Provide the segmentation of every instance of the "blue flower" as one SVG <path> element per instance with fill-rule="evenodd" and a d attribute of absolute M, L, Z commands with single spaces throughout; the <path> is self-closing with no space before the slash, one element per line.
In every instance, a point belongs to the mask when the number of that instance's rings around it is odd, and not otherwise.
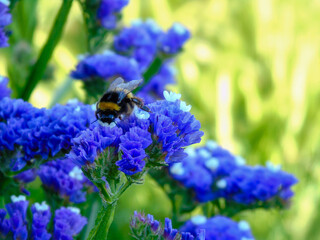
<path fill-rule="evenodd" d="M 11 91 L 11 89 L 7 87 L 9 80 L 8 78 L 0 76 L 0 100 L 4 98 L 5 97 L 10 97 Z"/>
<path fill-rule="evenodd" d="M 289 198 L 294 194 L 291 191 L 291 186 L 297 183 L 297 179 L 292 175 L 281 170 L 273 171 L 267 168 L 260 166 L 252 167 L 246 166 L 242 166 L 235 170 L 230 175 L 226 180 L 229 186 L 226 190 L 227 199 L 234 201 L 241 204 L 253 204 L 262 201 L 270 201 L 277 196 L 283 203 L 287 202 Z M 287 195 L 290 190 L 291 194 Z"/>
<path fill-rule="evenodd" d="M 0 121 L 3 122 L 9 120 L 10 118 L 14 118 L 21 119 L 29 120 L 39 115 L 40 114 L 44 114 L 44 113 L 41 109 L 37 109 L 32 106 L 31 104 L 20 99 L 13 99 L 6 97 L 0 101 Z"/>
<path fill-rule="evenodd" d="M 168 31 L 166 34 L 162 35 L 161 39 L 160 40 L 160 47 L 162 51 L 168 54 L 175 54 L 179 52 L 182 48 L 185 42 L 189 39 L 191 35 L 188 29 L 186 28 L 182 25 L 178 23 L 175 23 Z"/>
<path fill-rule="evenodd" d="M 61 197 L 71 201 L 71 202 L 78 203 L 84 202 L 86 199 L 85 197 L 86 193 L 84 190 L 85 185 L 87 181 L 80 168 L 73 163 L 70 159 L 62 159 L 64 160 L 51 161 L 47 163 L 40 166 L 38 173 L 41 180 L 44 186 L 54 192 L 58 193 Z"/>
<path fill-rule="evenodd" d="M 59 240 L 69 239 L 73 239 L 72 237 L 78 234 L 87 223 L 87 219 L 86 218 L 81 216 L 80 214 L 80 210 L 78 208 L 70 207 L 69 208 L 61 207 L 61 208 L 55 211 L 54 226 L 54 230 L 53 235 L 54 239 Z"/>
<path fill-rule="evenodd" d="M 231 240 L 229 239 L 238 240 L 248 239 L 252 240 L 254 239 L 250 230 L 250 226 L 245 221 L 241 221 L 238 223 L 226 217 L 222 216 L 216 216 L 209 219 L 203 216 L 194 216 L 181 227 L 179 231 L 185 231 L 189 232 L 195 236 L 199 232 L 200 228 L 205 230 L 205 240 L 217 240 L 215 239 L 223 240 Z"/>
<path fill-rule="evenodd" d="M 34 169 L 30 169 L 18 174 L 13 178 L 17 179 L 22 182 L 27 183 L 34 181 L 37 176 L 38 172 L 37 169 L 33 168 Z"/>
<path fill-rule="evenodd" d="M 141 172 L 145 165 L 145 161 L 143 159 L 147 157 L 145 150 L 152 142 L 151 135 L 148 131 L 137 127 L 133 127 L 124 135 L 120 137 L 121 142 L 119 146 L 119 150 L 123 152 L 122 159 L 116 162 L 116 165 L 119 166 L 119 170 L 123 172 L 128 175 L 132 175 L 138 172 Z"/>
<path fill-rule="evenodd" d="M 47 240 L 51 239 L 51 234 L 48 233 L 47 228 L 48 225 L 50 221 L 51 217 L 50 207 L 44 202 L 40 203 L 42 204 L 36 203 L 31 207 L 32 215 L 33 215 L 32 224 L 32 239 L 37 240 Z"/>
<path fill-rule="evenodd" d="M 291 188 L 298 180 L 292 175 L 274 167 L 250 166 L 245 166 L 245 160 L 240 157 L 234 156 L 226 150 L 209 141 L 205 147 L 200 147 L 195 149 L 189 148 L 186 152 L 190 155 L 180 163 L 172 164 L 169 171 L 172 177 L 183 184 L 186 188 L 191 189 L 195 192 L 196 200 L 203 202 L 214 200 L 219 198 L 223 198 L 230 204 L 234 203 L 261 207 L 267 205 L 272 207 L 278 205 L 282 206 L 286 204 L 293 195 Z"/>
<path fill-rule="evenodd" d="M 6 212 L 4 209 L 0 209 L 0 235 L 6 237 L 9 232 L 10 232 L 11 224 L 10 225 L 10 220 L 5 218 L 7 213 Z"/>
<path fill-rule="evenodd" d="M 180 107 L 181 101 L 175 99 L 167 98 L 170 100 L 160 100 L 148 105 L 148 106 L 152 112 L 151 117 L 155 124 L 160 118 L 155 116 L 155 114 L 160 114 L 169 118 L 177 129 L 176 131 L 177 135 L 175 136 L 179 137 L 179 141 L 176 140 L 174 135 L 172 133 L 171 135 L 172 129 L 169 130 L 167 127 L 170 127 L 170 124 L 163 122 L 166 130 L 158 133 L 158 137 L 167 140 L 163 142 L 165 147 L 173 142 L 171 149 L 174 149 L 174 152 L 170 151 L 168 153 L 171 161 L 175 161 L 175 159 L 184 156 L 183 152 L 183 148 L 196 143 L 199 143 L 204 132 L 199 131 L 200 127 L 200 122 L 189 112 Z M 161 122 L 165 119 L 162 117 Z M 171 133 L 168 135 L 169 131 Z"/>
<path fill-rule="evenodd" d="M 173 240 L 177 239 L 186 240 L 205 240 L 205 232 L 202 230 L 197 233 L 195 238 L 191 233 L 187 232 L 181 232 L 173 228 L 171 220 L 168 218 L 165 219 L 165 223 L 162 228 L 160 222 L 156 220 L 155 221 L 153 216 L 149 214 L 146 216 L 142 213 L 135 211 L 130 224 L 130 228 L 133 236 L 139 239 L 158 239 Z"/>
<path fill-rule="evenodd" d="M 9 46 L 7 42 L 8 40 L 7 33 L 6 35 L 5 27 L 11 23 L 11 15 L 9 12 L 9 7 L 8 9 L 9 2 L 4 1 L 0 1 L 0 48 L 6 47 Z"/>
<path fill-rule="evenodd" d="M 69 151 L 71 147 L 71 140 L 77 136 L 80 131 L 86 129 L 95 118 L 93 110 L 91 106 L 85 105 L 78 103 L 70 103 L 66 105 L 57 105 L 50 109 L 37 109 L 25 101 L 5 98 L 0 101 L 0 148 L 4 153 L 3 157 L 6 161 L 10 160 L 10 166 L 11 170 L 16 171 L 21 169 L 25 166 L 27 162 L 34 158 L 40 157 L 44 159 L 52 158 L 58 155 L 63 155 Z"/>
<path fill-rule="evenodd" d="M 82 132 L 78 137 L 73 139 L 73 145 L 72 150 L 69 155 L 70 159 L 72 159 L 74 163 L 81 167 L 86 164 L 93 163 L 99 154 L 105 149 L 110 146 L 118 146 L 118 140 L 122 134 L 122 129 L 117 127 L 112 128 L 108 127 L 97 126 L 92 129 L 88 129 Z"/>
<path fill-rule="evenodd" d="M 179 24 L 174 24 L 170 30 L 166 33 L 152 20 L 140 21 L 142 20 L 137 20 L 132 23 L 132 25 L 123 29 L 114 39 L 114 50 L 120 54 L 134 58 L 138 63 L 140 71 L 143 73 L 148 69 L 153 61 L 158 58 L 161 58 L 163 62 L 159 70 L 151 79 L 147 79 L 148 83 L 140 90 L 139 96 L 146 98 L 146 102 L 150 103 L 157 99 L 162 99 L 162 93 L 167 85 L 175 83 L 175 72 L 172 66 L 173 64 L 172 58 L 175 56 L 173 54 L 178 52 L 182 47 L 185 42 L 190 36 L 190 32 Z M 163 57 L 164 48 L 165 49 L 170 53 Z"/>
<path fill-rule="evenodd" d="M 26 240 L 28 236 L 26 215 L 28 206 L 28 202 L 24 196 L 20 196 L 16 197 L 17 196 L 11 196 L 12 201 L 13 202 L 5 205 L 10 218 L 9 220 L 10 226 L 10 230 L 13 234 L 14 239 L 19 239 Z"/>
<path fill-rule="evenodd" d="M 115 76 L 120 76 L 127 81 L 141 79 L 141 74 L 137 63 L 134 59 L 122 56 L 109 51 L 104 52 L 106 53 L 88 56 L 81 60 L 76 67 L 76 70 L 72 71 L 71 76 L 72 78 L 79 79 L 85 81 L 89 81 L 96 77 L 106 80 L 106 81 Z"/>
<path fill-rule="evenodd" d="M 185 156 L 184 148 L 192 144 L 200 142 L 203 132 L 200 131 L 200 123 L 195 119 L 193 115 L 180 106 L 181 101 L 172 102 L 163 100 L 147 105 L 150 108 L 151 112 L 147 114 L 134 113 L 129 117 L 117 122 L 117 127 L 96 127 L 82 132 L 78 137 L 73 140 L 74 145 L 69 155 L 77 165 L 82 166 L 89 164 L 94 164 L 96 159 L 100 157 L 103 152 L 109 151 L 108 155 L 113 158 L 118 158 L 118 151 L 122 153 L 122 158 L 115 162 L 119 170 L 129 175 L 144 171 L 145 166 L 163 165 L 163 164 L 181 160 L 181 157 Z M 101 138 L 101 131 L 105 131 L 106 137 Z M 101 139 L 106 139 L 106 144 L 102 145 Z"/>
<path fill-rule="evenodd" d="M 114 39 L 114 49 L 119 53 L 124 55 L 128 55 L 135 59 L 139 65 L 139 70 L 144 71 L 150 65 L 156 55 L 157 51 L 157 42 L 159 38 L 163 33 L 159 26 L 152 20 L 148 20 L 144 22 L 140 21 L 134 21 L 131 27 L 127 27 L 122 30 Z"/>
<path fill-rule="evenodd" d="M 116 28 L 117 19 L 117 15 L 119 14 L 123 7 L 125 7 L 129 2 L 129 0 L 102 0 L 98 9 L 97 16 L 103 27 L 109 30 Z"/>
<path fill-rule="evenodd" d="M 40 240 L 47 240 L 51 239 L 51 235 L 48 231 L 48 225 L 51 220 L 51 215 L 50 208 L 44 201 L 40 204 L 36 203 L 31 206 L 32 218 L 32 222 L 27 222 L 27 216 L 28 202 L 24 196 L 11 196 L 12 202 L 13 203 L 5 204 L 6 210 L 0 208 L 0 235 L 4 237 L 13 235 L 13 239 L 18 239 L 25 240 L 29 239 Z M 73 239 L 73 236 L 77 235 L 87 223 L 87 219 L 81 216 L 79 209 L 73 207 L 65 208 L 63 207 L 55 211 L 54 221 L 53 239 Z M 9 217 L 7 220 L 5 217 L 8 212 Z M 28 237 L 28 229 L 31 229 L 30 234 Z"/>

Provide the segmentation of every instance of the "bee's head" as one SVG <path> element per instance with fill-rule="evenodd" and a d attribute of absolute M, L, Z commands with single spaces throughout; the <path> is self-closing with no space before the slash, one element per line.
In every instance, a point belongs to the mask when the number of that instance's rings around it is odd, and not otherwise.
<path fill-rule="evenodd" d="M 99 119 L 102 123 L 106 123 L 110 124 L 115 121 L 115 116 L 114 114 L 110 114 L 106 115 L 105 114 L 101 114 L 99 118 Z"/>

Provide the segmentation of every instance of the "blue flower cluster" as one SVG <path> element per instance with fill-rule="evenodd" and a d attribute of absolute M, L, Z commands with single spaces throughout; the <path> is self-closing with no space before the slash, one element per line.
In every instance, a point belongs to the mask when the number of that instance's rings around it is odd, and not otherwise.
<path fill-rule="evenodd" d="M 51 234 L 48 233 L 47 227 L 51 219 L 51 214 L 50 207 L 44 202 L 40 203 L 42 204 L 36 203 L 31 206 L 31 211 L 33 216 L 32 223 L 32 235 L 34 240 L 47 240 L 51 239 Z"/>
<path fill-rule="evenodd" d="M 137 79 L 141 79 L 143 75 L 156 59 L 164 59 L 159 62 L 160 66 L 150 78 L 145 80 L 149 81 L 140 91 L 139 96 L 145 98 L 147 103 L 153 102 L 156 99 L 162 99 L 162 93 L 165 89 L 166 85 L 175 83 L 175 72 L 172 65 L 172 59 L 182 48 L 184 44 L 190 37 L 190 32 L 180 24 L 176 23 L 165 33 L 153 20 L 148 20 L 144 22 L 140 21 L 136 21 L 129 27 L 123 28 L 114 38 L 113 47 L 115 52 L 107 51 L 102 54 L 91 55 L 83 58 L 77 65 L 75 70 L 71 72 L 71 78 L 78 79 L 88 82 L 93 81 L 97 79 L 110 80 L 117 76 L 121 77 L 128 81 Z"/>
<path fill-rule="evenodd" d="M 0 236 L 4 237 L 7 239 L 17 239 L 24 240 L 28 239 L 28 230 L 31 229 L 31 235 L 29 239 L 40 240 L 47 240 L 51 239 L 52 234 L 48 232 L 48 225 L 51 219 L 50 207 L 44 202 L 40 204 L 36 203 L 31 206 L 32 220 L 28 221 L 27 215 L 27 211 L 29 203 L 24 196 L 11 196 L 12 202 L 5 205 L 6 209 L 0 209 Z M 63 239 L 72 240 L 74 236 L 78 234 L 87 223 L 87 218 L 80 216 L 80 210 L 72 207 L 66 208 L 63 207 L 55 211 L 53 238 L 61 240 Z M 4 218 L 8 212 L 9 218 Z"/>
<path fill-rule="evenodd" d="M 183 225 L 179 230 L 182 231 L 189 232 L 195 236 L 199 232 L 200 228 L 205 230 L 205 239 L 208 240 L 255 240 L 251 232 L 249 224 L 245 221 L 236 222 L 226 217 L 222 216 L 216 216 L 208 219 L 204 216 L 198 215 L 193 217 Z"/>
<path fill-rule="evenodd" d="M 88 129 L 82 132 L 79 137 L 75 138 L 73 142 L 73 147 L 69 156 L 77 165 L 82 166 L 86 164 L 92 164 L 105 151 L 107 147 L 113 147 L 113 156 L 118 156 L 118 148 L 123 156 L 115 164 L 120 167 L 118 169 L 128 175 L 132 175 L 142 171 L 146 165 L 155 163 L 160 161 L 168 163 L 179 161 L 182 156 L 185 156 L 184 148 L 192 144 L 200 142 L 203 132 L 200 131 L 200 124 L 189 111 L 191 107 L 179 100 L 180 96 L 176 94 L 164 92 L 167 100 L 160 100 L 148 105 L 151 111 L 150 114 L 138 109 L 132 116 L 117 123 L 117 126 L 103 128 L 99 126 L 92 129 Z"/>
<path fill-rule="evenodd" d="M 235 156 L 212 141 L 208 141 L 206 146 L 195 149 L 188 148 L 189 156 L 179 163 L 173 164 L 170 168 L 170 173 L 172 177 L 182 183 L 185 187 L 193 190 L 198 201 L 203 202 L 214 200 L 222 197 L 228 201 L 246 205 L 257 205 L 267 202 L 271 203 L 276 199 L 280 201 L 281 205 L 285 204 L 293 195 L 291 188 L 298 181 L 293 175 L 289 174 L 270 164 L 266 167 L 258 166 L 246 166 L 244 159 Z"/>
<path fill-rule="evenodd" d="M 0 0 L 0 48 L 6 47 L 9 46 L 8 43 L 8 38 L 6 32 L 5 27 L 11 23 L 11 14 L 9 13 L 9 9 L 8 7 L 10 3 L 10 2 L 6 0 L 2 0 L 1 2 Z"/>
<path fill-rule="evenodd" d="M 74 236 L 81 232 L 82 228 L 87 224 L 87 219 L 84 217 L 80 215 L 80 211 L 78 208 L 72 207 L 64 208 L 66 207 L 61 207 L 61 208 L 55 211 L 54 228 L 54 239 L 63 240 L 70 240 L 74 239 L 73 236 Z"/>
<path fill-rule="evenodd" d="M 115 36 L 114 41 L 114 48 L 118 53 L 131 56 L 139 63 L 139 66 L 142 71 L 148 67 L 159 52 L 163 52 L 167 54 L 177 54 L 182 48 L 185 43 L 190 37 L 190 33 L 182 24 L 176 23 L 167 31 L 169 32 L 165 32 L 152 20 L 148 20 L 144 22 L 139 20 L 133 22 L 132 26 L 124 28 L 119 34 Z"/>
<path fill-rule="evenodd" d="M 145 149 L 150 146 L 152 142 L 151 135 L 147 130 L 137 127 L 133 127 L 124 135 L 120 137 L 121 142 L 119 145 L 119 149 L 123 154 L 121 160 L 116 163 L 117 166 L 119 166 L 119 170 L 129 175 L 142 171 L 145 165 L 145 161 L 141 161 L 141 159 L 145 159 L 147 156 Z"/>
<path fill-rule="evenodd" d="M 73 163 L 70 159 L 62 159 L 64 160 L 51 161 L 45 164 L 41 165 L 38 174 L 44 186 L 54 192 L 60 195 L 60 197 L 75 203 L 80 203 L 86 201 L 86 191 L 84 191 L 84 187 L 89 186 L 89 181 L 83 174 L 80 168 Z"/>
<path fill-rule="evenodd" d="M 0 100 L 4 98 L 5 97 L 10 97 L 11 91 L 11 89 L 7 87 L 9 80 L 8 78 L 0 76 Z"/>
<path fill-rule="evenodd" d="M 69 151 L 71 147 L 71 140 L 82 130 L 86 129 L 95 118 L 94 113 L 91 106 L 85 105 L 78 102 L 71 102 L 66 105 L 57 105 L 50 109 L 39 109 L 34 107 L 30 104 L 21 100 L 7 98 L 3 98 L 0 103 L 0 150 L 4 153 L 0 155 L 5 161 L 9 161 L 10 164 L 9 168 L 13 171 L 17 171 L 21 169 L 31 160 L 35 158 L 40 157 L 45 160 L 54 157 L 58 157 L 59 153 L 63 155 Z"/>
<path fill-rule="evenodd" d="M 78 63 L 75 70 L 71 72 L 71 77 L 75 79 L 79 79 L 85 81 L 89 81 L 96 78 L 107 80 L 116 76 L 120 76 L 127 81 L 141 79 L 141 74 L 139 70 L 137 62 L 134 59 L 119 55 L 110 51 L 107 51 L 103 53 L 85 57 Z"/>
<path fill-rule="evenodd" d="M 119 14 L 123 7 L 125 7 L 129 2 L 129 0 L 101 0 L 101 2 L 98 9 L 97 16 L 98 19 L 103 27 L 108 30 L 112 30 L 112 29 L 116 28 L 117 20 Z"/>
<path fill-rule="evenodd" d="M 158 57 L 162 54 L 168 54 L 159 71 L 151 78 L 146 86 L 142 90 L 140 96 L 146 97 L 144 95 L 148 96 L 146 99 L 148 103 L 157 99 L 162 98 L 162 93 L 165 89 L 166 85 L 175 83 L 175 72 L 173 68 L 171 58 L 180 51 L 185 43 L 190 37 L 190 32 L 185 27 L 180 24 L 176 23 L 165 33 L 154 21 L 149 19 L 144 22 L 142 21 L 133 21 L 132 26 L 124 28 L 114 39 L 114 50 L 120 54 L 134 58 L 138 64 L 141 72 L 145 72 L 157 56 Z"/>
<path fill-rule="evenodd" d="M 152 239 L 175 240 L 205 240 L 205 230 L 200 230 L 194 235 L 189 232 L 181 231 L 176 230 L 172 227 L 172 223 L 170 219 L 166 218 L 165 221 L 164 227 L 162 227 L 158 220 L 154 220 L 153 216 L 149 214 L 146 216 L 143 214 L 135 211 L 130 224 L 131 234 L 138 239 L 144 240 L 145 239 Z"/>
<path fill-rule="evenodd" d="M 175 54 L 179 52 L 184 44 L 190 37 L 191 35 L 189 31 L 182 25 L 178 23 L 175 23 L 167 32 L 167 33 L 160 37 L 160 47 L 163 52 L 167 54 Z"/>

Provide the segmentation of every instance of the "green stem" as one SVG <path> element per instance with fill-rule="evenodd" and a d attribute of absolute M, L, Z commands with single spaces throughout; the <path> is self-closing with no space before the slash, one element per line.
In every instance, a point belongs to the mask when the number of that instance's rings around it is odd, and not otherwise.
<path fill-rule="evenodd" d="M 60 39 L 66 21 L 72 5 L 73 0 L 63 0 L 63 2 L 52 28 L 48 39 L 42 50 L 38 59 L 31 71 L 26 83 L 25 87 L 21 95 L 22 98 L 27 101 L 30 97 L 32 92 L 36 86 L 43 76 L 47 65 L 52 55 L 54 50 Z"/>
<path fill-rule="evenodd" d="M 87 240 L 94 240 L 98 239 L 101 240 L 106 240 L 107 238 L 108 232 L 111 225 L 113 221 L 115 211 L 117 202 L 114 202 L 114 203 L 106 205 L 103 204 L 99 213 L 96 219 L 94 227 L 91 231 Z"/>
<path fill-rule="evenodd" d="M 175 226 L 177 226 L 178 222 L 178 212 L 176 204 L 174 195 L 168 194 L 170 195 L 168 195 L 172 205 L 172 224 Z"/>
<path fill-rule="evenodd" d="M 153 76 L 158 73 L 162 65 L 163 61 L 163 59 L 161 57 L 157 56 L 153 61 L 149 67 L 143 75 L 144 82 L 143 83 L 143 84 L 134 90 L 133 93 L 135 93 L 141 90 L 144 86 L 148 84 Z"/>
<path fill-rule="evenodd" d="M 100 195 L 103 201 L 103 204 L 107 203 L 109 204 L 114 202 L 112 197 L 111 196 L 111 195 L 107 190 L 105 186 L 105 184 L 102 180 L 101 182 L 95 182 L 95 184 L 99 190 Z"/>
<path fill-rule="evenodd" d="M 119 199 L 119 198 L 127 189 L 129 187 L 132 185 L 132 182 L 128 180 L 127 180 L 125 184 L 121 186 L 121 187 L 116 194 L 115 193 L 114 199 L 117 199 L 115 200 Z"/>

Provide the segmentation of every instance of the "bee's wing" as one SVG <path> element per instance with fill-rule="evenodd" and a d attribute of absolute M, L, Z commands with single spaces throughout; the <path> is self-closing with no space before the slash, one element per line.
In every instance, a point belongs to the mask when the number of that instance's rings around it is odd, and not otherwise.
<path fill-rule="evenodd" d="M 131 92 L 140 85 L 140 83 L 144 80 L 140 79 L 142 80 L 133 80 L 129 82 L 120 84 L 117 87 L 117 88 L 124 89 L 128 91 L 129 92 L 123 92 L 125 91 L 120 92 L 119 98 L 117 103 L 119 104 L 127 95 L 127 94 Z"/>
<path fill-rule="evenodd" d="M 139 80 L 134 80 L 124 83 L 119 84 L 117 87 L 118 88 L 120 88 L 128 90 L 130 92 L 132 91 L 140 85 L 143 80 L 141 79 Z"/>
<path fill-rule="evenodd" d="M 110 85 L 108 89 L 108 91 L 115 90 L 113 89 L 120 87 L 118 86 L 124 84 L 124 79 L 120 77 L 119 77 L 115 79 Z"/>

